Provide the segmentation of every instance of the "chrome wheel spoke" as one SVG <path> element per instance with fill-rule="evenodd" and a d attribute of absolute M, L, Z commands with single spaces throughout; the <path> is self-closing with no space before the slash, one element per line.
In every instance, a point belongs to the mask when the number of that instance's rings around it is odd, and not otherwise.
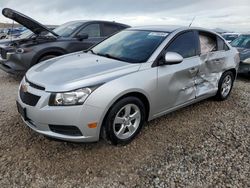
<path fill-rule="evenodd" d="M 124 122 L 124 118 L 120 117 L 117 116 L 114 121 L 115 124 L 123 124 Z"/>
<path fill-rule="evenodd" d="M 118 137 L 119 136 L 123 135 L 126 129 L 126 126 L 122 124 L 121 127 L 117 133 Z"/>
<path fill-rule="evenodd" d="M 131 106 L 129 105 L 128 104 L 125 108 L 125 116 L 129 116 L 131 112 Z"/>
<path fill-rule="evenodd" d="M 131 116 L 130 114 L 130 118 L 133 120 L 136 119 L 140 117 L 140 115 L 139 111 L 135 111 Z"/>

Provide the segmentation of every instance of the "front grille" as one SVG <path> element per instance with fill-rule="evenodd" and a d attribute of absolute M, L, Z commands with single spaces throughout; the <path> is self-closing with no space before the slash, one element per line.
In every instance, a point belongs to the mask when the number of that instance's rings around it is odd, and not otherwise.
<path fill-rule="evenodd" d="M 45 90 L 45 88 L 36 84 L 35 84 L 31 82 L 25 77 L 25 81 L 28 83 L 29 83 L 30 86 L 36 89 L 41 90 Z"/>
<path fill-rule="evenodd" d="M 74 126 L 70 126 L 54 125 L 49 125 L 50 130 L 53 132 L 60 134 L 71 136 L 82 136 L 82 135 L 81 131 L 76 127 Z"/>
<path fill-rule="evenodd" d="M 7 51 L 5 49 L 1 48 L 0 47 L 0 52 L 2 59 L 7 59 Z"/>
<path fill-rule="evenodd" d="M 38 102 L 40 98 L 40 96 L 35 95 L 28 92 L 23 92 L 21 88 L 19 92 L 20 96 L 20 97 L 23 103 L 24 103 L 31 106 L 36 106 L 36 105 Z"/>

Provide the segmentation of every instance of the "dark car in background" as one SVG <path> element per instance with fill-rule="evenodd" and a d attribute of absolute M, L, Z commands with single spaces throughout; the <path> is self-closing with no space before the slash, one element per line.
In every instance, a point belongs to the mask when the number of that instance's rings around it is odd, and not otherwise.
<path fill-rule="evenodd" d="M 231 43 L 232 46 L 237 48 L 240 54 L 240 63 L 238 73 L 247 74 L 249 74 L 250 76 L 250 34 L 246 34 L 242 35 Z"/>
<path fill-rule="evenodd" d="M 3 28 L 1 28 L 0 31 L 0 40 L 3 39 L 5 39 L 7 35 L 9 29 Z"/>
<path fill-rule="evenodd" d="M 5 71 L 9 73 L 16 74 L 22 74 L 26 72 L 30 67 L 38 63 L 58 56 L 83 50 L 86 50 L 92 46 L 100 42 L 106 38 L 130 26 L 114 22 L 102 21 L 72 21 L 64 24 L 58 27 L 52 31 L 50 29 L 29 17 L 11 9 L 5 8 L 2 12 L 4 16 L 13 20 L 22 25 L 33 32 L 36 36 L 31 38 L 22 40 L 18 40 L 14 45 L 0 45 L 0 68 Z M 50 33 L 45 35 L 44 33 Z"/>
<path fill-rule="evenodd" d="M 240 33 L 223 33 L 222 36 L 228 43 L 230 43 L 236 39 L 240 36 Z"/>
<path fill-rule="evenodd" d="M 7 38 L 11 39 L 9 38 L 15 38 L 19 37 L 22 33 L 23 32 L 27 30 L 27 29 L 23 27 L 18 27 L 20 28 L 12 28 L 8 29 L 7 36 L 4 38 L 9 39 Z"/>

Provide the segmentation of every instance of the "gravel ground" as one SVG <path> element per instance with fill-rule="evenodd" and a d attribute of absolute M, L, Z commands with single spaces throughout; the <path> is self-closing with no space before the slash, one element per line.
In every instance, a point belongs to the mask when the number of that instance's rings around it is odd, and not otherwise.
<path fill-rule="evenodd" d="M 199 103 L 162 117 L 148 123 L 135 141 L 125 147 L 117 147 L 111 146 L 102 141 L 90 144 L 76 144 L 49 140 L 27 128 L 21 120 L 16 110 L 15 101 L 19 80 L 5 73 L 0 70 L 0 99 L 1 103 L 0 110 L 0 187 L 250 187 L 250 79 L 240 78 L 236 83 L 232 94 L 228 100 L 223 102 L 217 102 L 211 99 Z"/>

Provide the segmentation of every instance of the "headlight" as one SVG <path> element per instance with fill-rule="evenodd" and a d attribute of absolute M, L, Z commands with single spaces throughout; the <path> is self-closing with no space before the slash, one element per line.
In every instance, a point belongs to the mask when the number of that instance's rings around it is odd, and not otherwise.
<path fill-rule="evenodd" d="M 250 58 L 248 58 L 244 60 L 243 63 L 248 64 L 250 64 Z"/>
<path fill-rule="evenodd" d="M 84 103 L 84 102 L 88 97 L 98 86 L 94 86 L 96 87 L 90 87 L 84 88 L 69 92 L 59 93 L 52 93 L 50 98 L 49 105 L 52 106 L 63 106 L 80 105 Z"/>

